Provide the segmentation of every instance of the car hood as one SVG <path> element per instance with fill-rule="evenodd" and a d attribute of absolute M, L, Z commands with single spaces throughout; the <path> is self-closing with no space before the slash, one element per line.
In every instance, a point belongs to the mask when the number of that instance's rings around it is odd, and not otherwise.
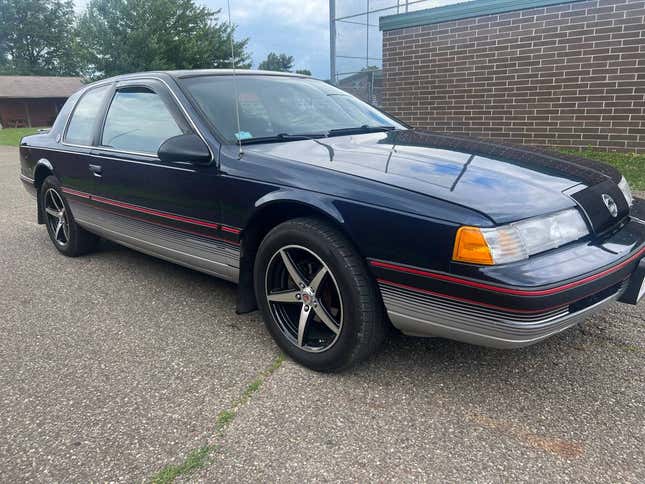
<path fill-rule="evenodd" d="M 245 151 L 309 164 L 395 186 L 467 207 L 485 214 L 496 223 L 505 223 L 557 211 L 576 206 L 575 194 L 595 185 L 620 181 L 620 174 L 611 167 L 593 161 L 559 155 L 525 147 L 506 145 L 477 139 L 410 130 L 245 146 Z"/>

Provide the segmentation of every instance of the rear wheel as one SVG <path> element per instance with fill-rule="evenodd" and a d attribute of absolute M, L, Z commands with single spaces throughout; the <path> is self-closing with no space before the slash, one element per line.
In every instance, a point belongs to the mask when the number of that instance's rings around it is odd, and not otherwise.
<path fill-rule="evenodd" d="M 99 237 L 86 231 L 76 223 L 65 199 L 58 178 L 49 175 L 43 182 L 40 190 L 41 204 L 44 219 L 51 241 L 59 252 L 71 257 L 82 255 L 91 251 L 96 247 Z"/>
<path fill-rule="evenodd" d="M 273 337 L 283 350 L 300 363 L 317 371 L 338 371 L 360 362 L 374 352 L 384 339 L 386 328 L 380 299 L 374 283 L 368 273 L 363 260 L 344 236 L 331 226 L 315 219 L 296 219 L 282 224 L 271 231 L 262 242 L 257 255 L 255 267 L 255 284 L 256 296 L 266 324 Z"/>

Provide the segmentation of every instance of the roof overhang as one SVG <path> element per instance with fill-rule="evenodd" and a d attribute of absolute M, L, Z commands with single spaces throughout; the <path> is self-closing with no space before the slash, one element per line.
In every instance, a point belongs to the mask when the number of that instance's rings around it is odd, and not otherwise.
<path fill-rule="evenodd" d="M 84 87 L 81 77 L 36 76 L 22 76 L 0 75 L 0 98 L 27 99 L 66 98 L 73 94 L 73 93 Z"/>
<path fill-rule="evenodd" d="M 492 15 L 520 10 L 531 9 L 555 5 L 580 2 L 585 0 L 475 0 L 456 4 L 411 12 L 380 17 L 379 22 L 380 30 L 387 31 L 411 27 L 427 25 L 488 15 Z"/>

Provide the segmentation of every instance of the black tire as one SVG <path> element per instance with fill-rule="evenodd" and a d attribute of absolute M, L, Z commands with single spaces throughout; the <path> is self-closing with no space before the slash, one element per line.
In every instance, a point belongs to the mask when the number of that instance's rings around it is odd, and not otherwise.
<path fill-rule="evenodd" d="M 375 282 L 368 272 L 365 262 L 343 234 L 326 222 L 311 218 L 301 218 L 288 221 L 274 228 L 262 241 L 256 257 L 254 269 L 254 283 L 257 301 L 269 331 L 279 346 L 294 360 L 313 370 L 327 372 L 341 371 L 364 360 L 376 351 L 384 340 L 388 327 L 384 315 L 383 305 Z M 283 322 L 287 313 L 284 308 L 295 312 L 308 310 L 303 299 L 311 300 L 303 291 L 313 289 L 313 300 L 319 303 L 309 323 L 305 323 L 309 333 L 315 333 L 314 341 L 321 346 L 315 350 L 307 346 L 304 331 L 302 338 L 290 333 L 294 326 L 287 328 L 288 323 Z M 289 256 L 305 282 L 306 289 L 299 289 L 290 275 L 286 275 L 290 287 L 277 290 L 266 286 L 274 285 L 279 264 L 283 264 L 282 272 L 288 271 L 283 255 L 284 250 L 297 252 L 294 256 L 302 258 L 299 262 Z M 321 308 L 327 305 L 322 297 L 328 297 L 330 309 L 334 304 L 334 289 L 337 290 L 336 308 L 327 312 L 338 324 L 337 334 L 329 330 L 318 316 Z M 326 269 L 329 276 L 316 288 L 310 275 L 323 272 L 320 268 Z M 269 302 L 269 298 L 283 294 L 290 299 L 293 294 L 298 301 Z M 316 260 L 322 264 L 307 276 L 306 270 L 315 264 Z M 306 258 L 310 255 L 313 262 L 306 264 Z M 285 280 L 285 276 L 278 274 L 277 280 Z M 323 291 L 329 296 L 318 295 Z M 319 336 L 326 331 L 328 335 Z"/>
<path fill-rule="evenodd" d="M 58 251 L 63 254 L 70 257 L 75 257 L 86 254 L 95 249 L 99 239 L 99 237 L 81 228 L 75 221 L 66 199 L 65 198 L 59 180 L 54 176 L 48 176 L 43 182 L 40 188 L 39 197 L 41 197 L 41 205 L 42 215 L 50 238 L 53 244 Z M 62 204 L 64 208 L 62 218 L 58 219 L 54 216 L 47 212 L 48 208 L 55 209 L 58 204 Z M 62 223 L 58 229 L 58 223 L 59 219 Z"/>

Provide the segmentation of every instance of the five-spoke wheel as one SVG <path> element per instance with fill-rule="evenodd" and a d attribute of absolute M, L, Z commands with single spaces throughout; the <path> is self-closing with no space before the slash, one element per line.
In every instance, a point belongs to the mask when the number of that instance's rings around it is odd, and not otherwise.
<path fill-rule="evenodd" d="M 77 256 L 82 255 L 94 249 L 99 239 L 97 236 L 85 230 L 77 224 L 66 201 L 58 179 L 54 176 L 48 176 L 40 186 L 39 199 L 39 205 L 41 209 L 42 220 L 44 221 L 51 240 L 58 251 L 68 256 Z"/>
<path fill-rule="evenodd" d="M 334 275 L 323 261 L 312 251 L 303 247 L 291 245 L 279 249 L 273 256 L 266 274 L 266 296 L 270 304 L 273 315 L 285 336 L 298 347 L 306 351 L 324 351 L 334 344 L 342 329 L 343 317 L 342 297 Z"/>
<path fill-rule="evenodd" d="M 336 228 L 324 221 L 312 218 L 301 218 L 285 222 L 269 232 L 260 245 L 255 259 L 254 278 L 256 298 L 268 329 L 281 348 L 299 363 L 319 371 L 340 371 L 366 358 L 375 351 L 383 340 L 387 329 L 380 298 L 375 282 L 368 272 L 364 259 L 358 254 L 349 240 Z"/>
<path fill-rule="evenodd" d="M 63 246 L 69 243 L 70 235 L 69 223 L 66 209 L 60 194 L 52 187 L 45 192 L 44 201 L 44 208 L 47 218 L 47 223 L 53 235 L 54 242 Z"/>

